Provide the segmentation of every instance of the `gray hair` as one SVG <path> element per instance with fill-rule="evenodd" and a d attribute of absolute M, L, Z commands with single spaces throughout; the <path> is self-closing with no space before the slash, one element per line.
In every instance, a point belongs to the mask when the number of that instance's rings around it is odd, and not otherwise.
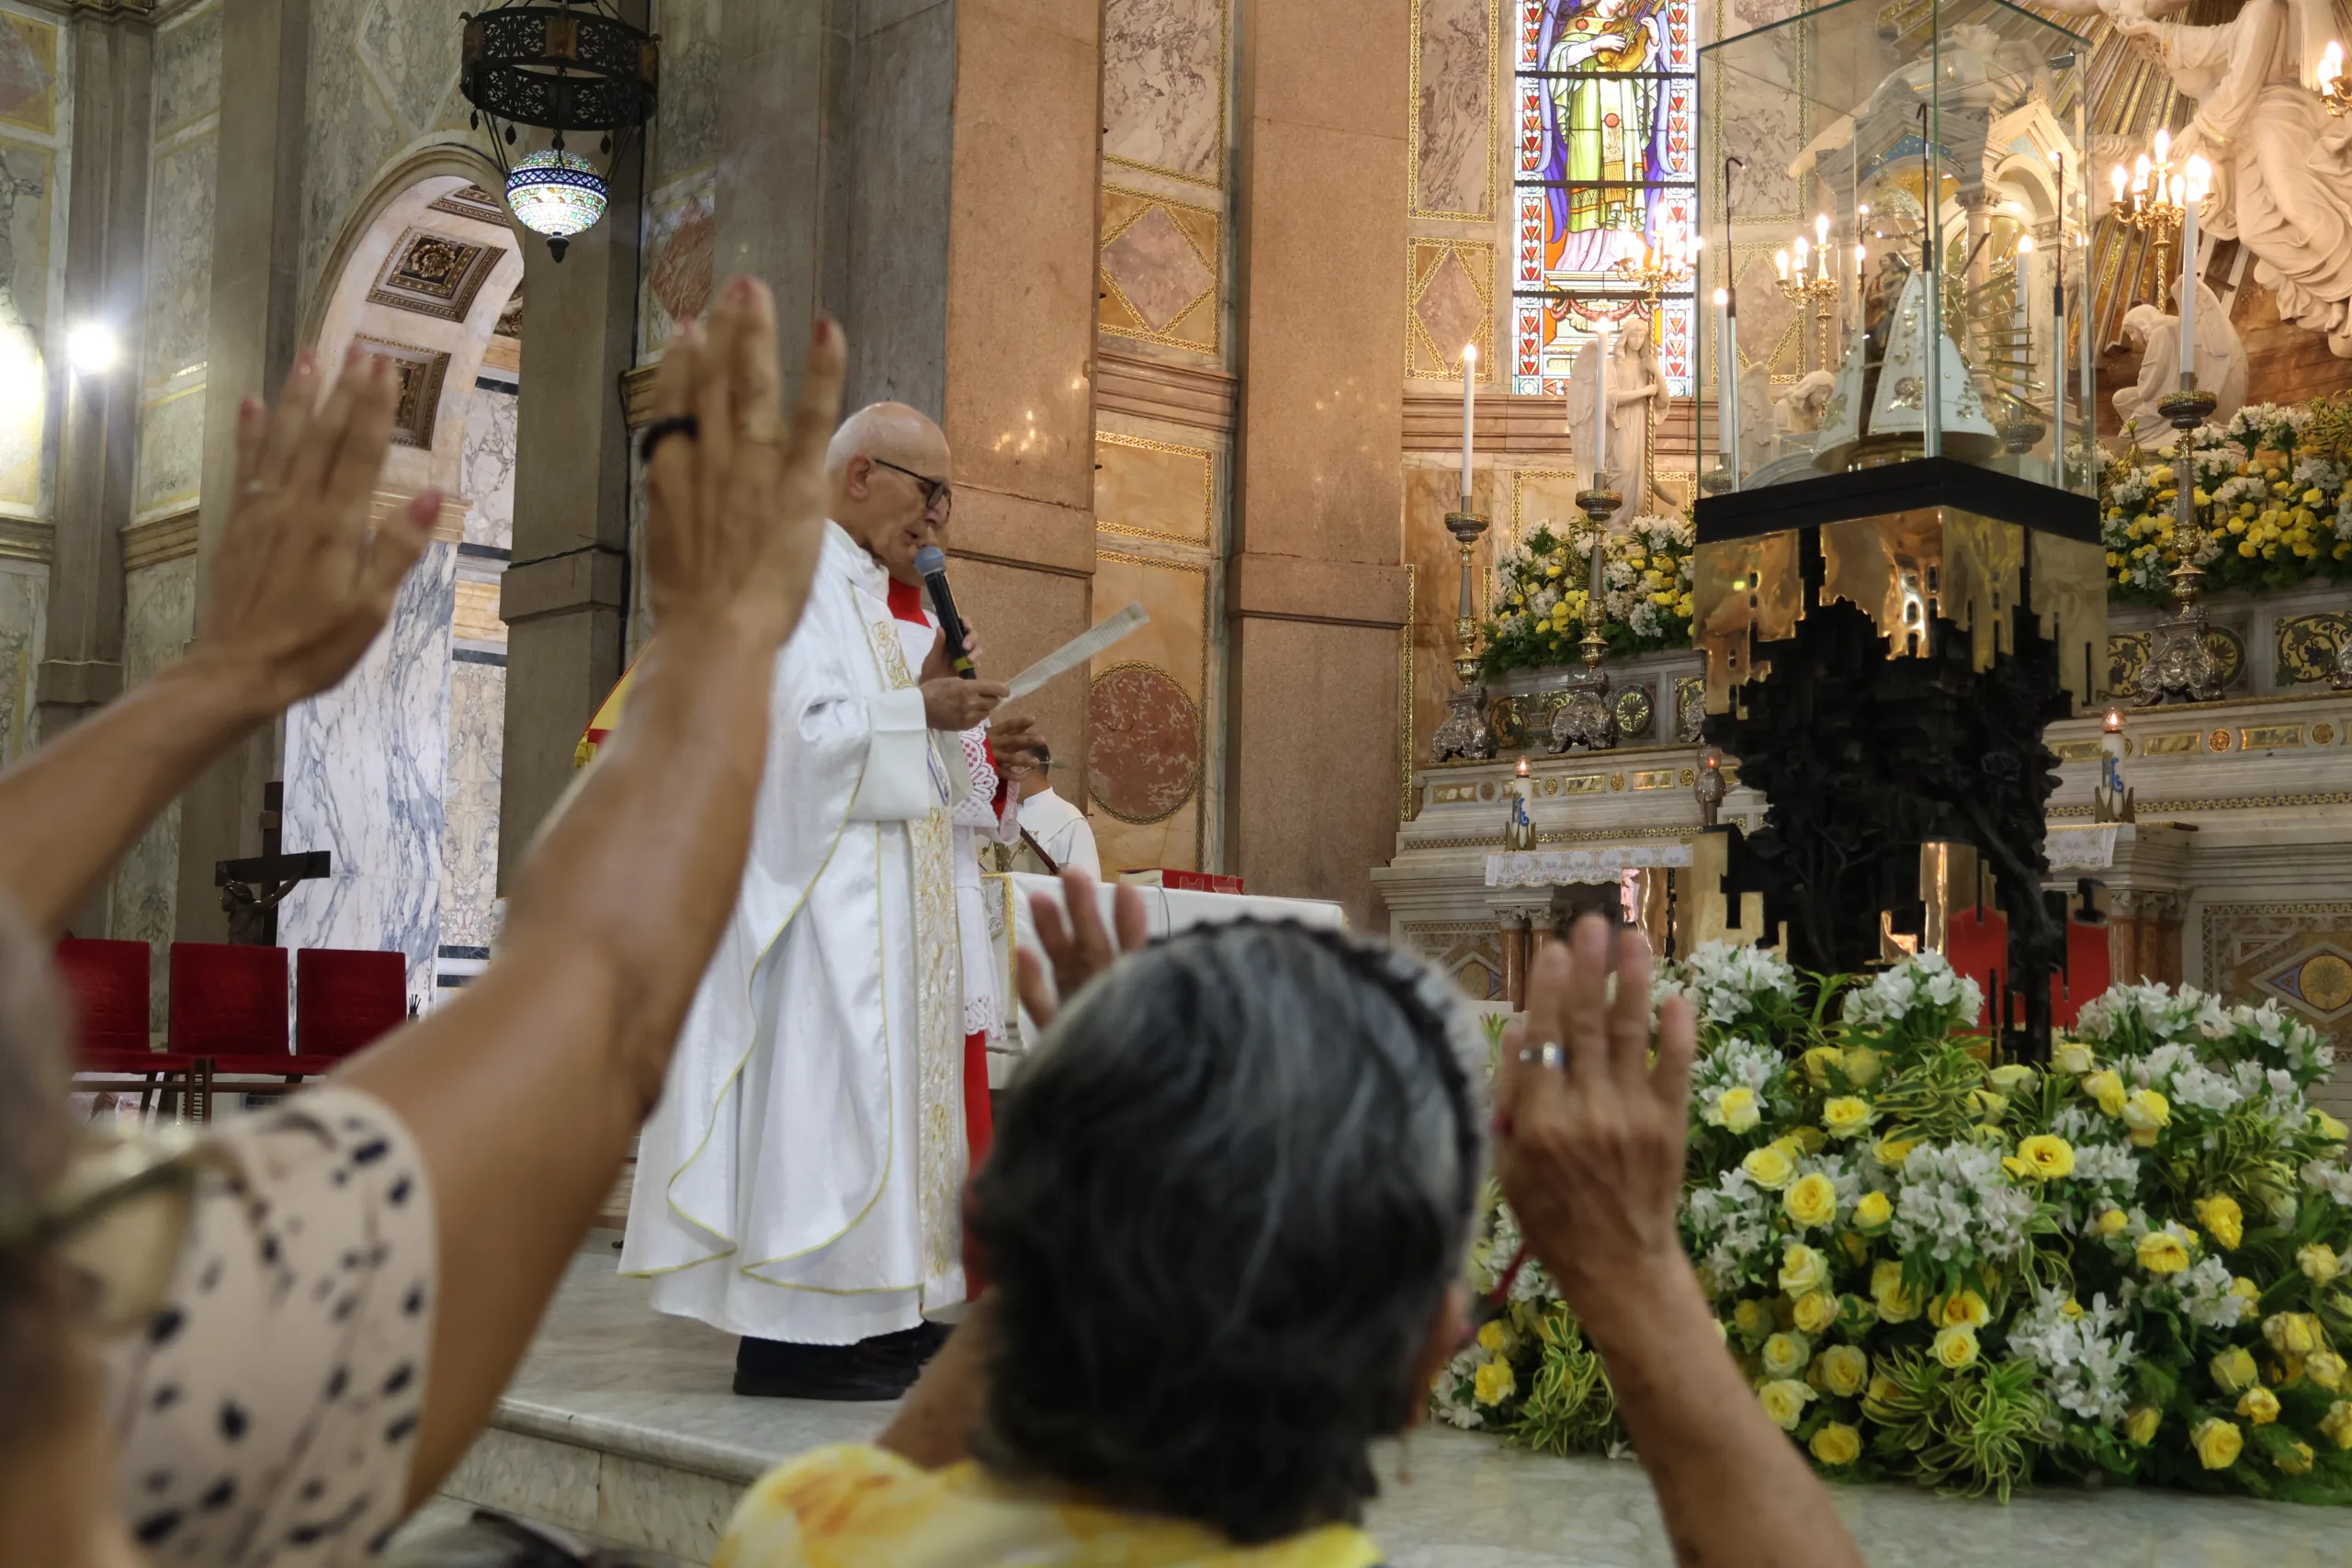
<path fill-rule="evenodd" d="M 1416 960 L 1337 932 L 1247 921 L 1188 931 L 1121 961 L 1070 1001 L 1009 1094 L 993 1151 L 976 1179 L 969 1229 L 995 1284 L 994 1362 L 979 1451 L 998 1470 L 1052 1478 L 1125 1506 L 1195 1519 L 1246 1543 L 1359 1515 L 1376 1489 L 1366 1445 L 1405 1427 L 1427 1393 L 1416 1374 L 1447 1292 L 1460 1278 L 1483 1169 L 1482 1117 L 1467 1064 L 1484 1052 L 1451 987 Z"/>

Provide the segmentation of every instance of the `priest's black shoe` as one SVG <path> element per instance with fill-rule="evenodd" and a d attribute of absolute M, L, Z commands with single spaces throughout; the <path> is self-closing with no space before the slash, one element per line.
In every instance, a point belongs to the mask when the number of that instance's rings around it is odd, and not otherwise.
<path fill-rule="evenodd" d="M 732 1391 L 739 1395 L 851 1402 L 894 1400 L 907 1393 L 945 1333 L 926 1323 L 912 1329 L 870 1338 L 849 1346 L 811 1345 L 743 1337 L 740 1343 Z"/>

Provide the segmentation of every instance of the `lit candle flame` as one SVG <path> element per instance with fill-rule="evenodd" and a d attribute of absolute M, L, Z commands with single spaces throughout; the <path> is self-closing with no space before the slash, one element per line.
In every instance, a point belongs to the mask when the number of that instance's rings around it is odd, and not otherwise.
<path fill-rule="evenodd" d="M 2168 130 L 2160 128 L 2156 130 L 2154 140 L 2154 155 L 2155 164 L 2160 166 L 2167 164 L 2169 160 L 2170 136 Z"/>
<path fill-rule="evenodd" d="M 2324 89 L 2332 91 L 2340 84 L 2344 68 L 2344 50 L 2340 41 L 2331 39 L 2324 51 L 2316 72 L 2317 84 Z"/>
<path fill-rule="evenodd" d="M 1774 261 L 1779 276 L 1783 282 L 1789 276 L 1790 255 L 1787 250 L 1780 250 L 1775 253 Z"/>
<path fill-rule="evenodd" d="M 1815 226 L 1817 243 L 1826 246 L 1829 230 L 1829 220 L 1825 214 L 1817 214 Z"/>
<path fill-rule="evenodd" d="M 2200 155 L 2192 155 L 2188 162 L 2186 178 L 2187 194 L 2188 201 L 2200 203 L 2206 199 L 2211 188 L 2211 164 Z"/>

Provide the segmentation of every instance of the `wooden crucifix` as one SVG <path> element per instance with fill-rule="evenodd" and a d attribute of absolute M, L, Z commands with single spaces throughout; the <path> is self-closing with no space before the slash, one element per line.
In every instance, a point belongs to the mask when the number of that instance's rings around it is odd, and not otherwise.
<path fill-rule="evenodd" d="M 327 877 L 332 872 L 331 852 L 319 851 L 288 853 L 281 852 L 282 783 L 272 782 L 265 785 L 264 807 L 259 819 L 263 847 L 261 855 L 216 862 L 216 886 L 221 889 L 221 907 L 229 918 L 229 941 L 232 945 L 277 945 L 277 906 L 302 881 Z"/>

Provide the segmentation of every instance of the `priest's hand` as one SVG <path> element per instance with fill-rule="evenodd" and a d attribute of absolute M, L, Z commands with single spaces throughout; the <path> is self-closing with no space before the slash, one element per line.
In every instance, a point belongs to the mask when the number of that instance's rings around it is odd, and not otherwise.
<path fill-rule="evenodd" d="M 648 463 L 647 485 L 650 519 L 646 553 L 652 607 L 660 626 L 738 627 L 758 647 L 780 645 L 799 621 L 820 553 L 830 490 L 823 468 L 825 447 L 837 423 L 844 366 L 843 333 L 828 319 L 814 322 L 797 400 L 785 416 L 773 296 L 759 280 L 739 276 L 725 286 L 708 319 L 671 340 L 655 382 L 656 421 L 691 421 L 689 428 L 656 442 Z"/>
<path fill-rule="evenodd" d="M 1123 954 L 1137 950 L 1148 942 L 1148 919 L 1141 894 L 1135 886 L 1122 884 L 1114 888 L 1113 905 L 1116 946 L 1102 922 L 1095 879 L 1081 870 L 1071 868 L 1060 872 L 1061 897 L 1040 892 L 1030 898 L 1035 931 L 1044 953 L 1023 945 L 1016 953 L 1017 987 L 1022 1005 L 1041 1030 L 1057 1016 L 1062 998 L 1070 997 Z M 1049 982 L 1046 969 L 1049 962 L 1053 972 Z"/>
<path fill-rule="evenodd" d="M 1496 1170 L 1530 1247 L 1559 1285 L 1564 1298 L 1600 1337 L 1643 1312 L 1651 1293 L 1690 1275 L 1677 1231 L 1677 1207 L 1683 1185 L 1689 1075 L 1695 1048 L 1696 1021 L 1687 1001 L 1670 998 L 1659 1010 L 1654 1064 L 1650 1007 L 1652 956 L 1639 931 L 1614 932 L 1602 918 L 1589 914 L 1577 922 L 1566 942 L 1546 945 L 1532 970 L 1526 1018 L 1505 1033 L 1497 1109 Z"/>
<path fill-rule="evenodd" d="M 398 388 L 388 361 L 353 347 L 322 404 L 322 378 L 311 352 L 301 354 L 273 410 L 248 400 L 238 412 L 235 487 L 218 556 L 209 570 L 194 665 L 222 671 L 270 713 L 334 685 L 356 664 L 388 621 L 401 581 L 429 541 L 441 494 L 429 490 L 377 523 L 370 507 L 390 439 Z"/>
<path fill-rule="evenodd" d="M 983 723 L 1010 692 L 1004 682 L 966 679 L 951 676 L 923 680 L 921 685 L 929 728 L 959 733 Z"/>
<path fill-rule="evenodd" d="M 920 678 L 923 683 L 937 679 L 955 677 L 956 673 L 946 651 L 944 630 L 935 630 L 932 648 L 926 658 Z M 967 621 L 963 627 L 966 657 L 977 667 L 981 659 L 981 649 L 977 631 Z"/>
<path fill-rule="evenodd" d="M 1023 715 L 996 718 L 991 722 L 989 739 L 1001 770 L 1017 775 L 1029 772 L 1046 743 L 1033 716 Z"/>

